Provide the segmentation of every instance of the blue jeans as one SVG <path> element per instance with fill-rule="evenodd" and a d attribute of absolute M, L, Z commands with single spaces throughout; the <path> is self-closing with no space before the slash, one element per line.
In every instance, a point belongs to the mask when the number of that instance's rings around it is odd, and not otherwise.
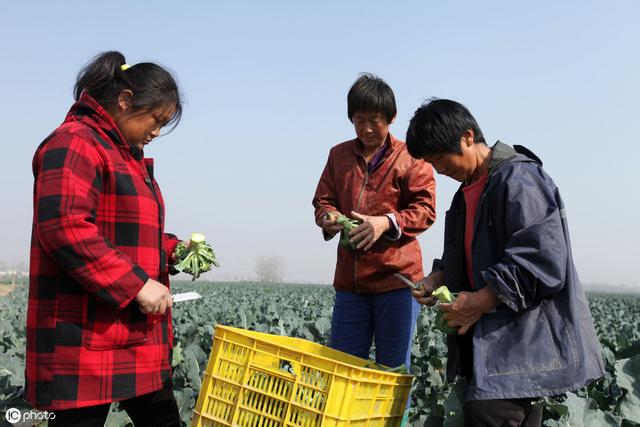
<path fill-rule="evenodd" d="M 404 364 L 409 368 L 411 361 L 411 354 L 412 340 L 419 311 L 419 305 L 410 294 L 410 290 L 406 288 L 382 293 L 362 294 L 337 290 L 333 312 L 331 332 L 331 347 L 344 352 L 363 358 L 368 360 L 372 343 L 375 338 L 376 353 L 375 358 L 376 362 L 387 366 L 394 367 Z"/>

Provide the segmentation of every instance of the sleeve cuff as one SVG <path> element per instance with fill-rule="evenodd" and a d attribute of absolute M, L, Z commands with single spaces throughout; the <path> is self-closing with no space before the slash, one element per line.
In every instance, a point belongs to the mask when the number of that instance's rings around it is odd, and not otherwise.
<path fill-rule="evenodd" d="M 395 241 L 399 239 L 402 235 L 402 231 L 397 221 L 394 213 L 389 213 L 385 215 L 388 218 L 390 227 L 384 235 L 385 238 L 391 241 Z"/>
<path fill-rule="evenodd" d="M 325 241 L 328 241 L 334 238 L 337 233 L 335 234 L 331 234 L 327 232 L 323 229 L 322 230 L 323 237 Z"/>
<path fill-rule="evenodd" d="M 497 281 L 492 280 L 488 273 L 486 271 L 481 273 L 482 278 L 486 284 L 500 301 L 516 313 L 521 311 L 517 303 L 513 301 L 513 299 L 506 293 L 510 291 L 504 288 L 502 284 Z"/>
<path fill-rule="evenodd" d="M 115 303 L 115 304 L 118 309 L 122 309 L 134 301 L 137 295 L 144 286 L 149 279 L 150 278 L 146 272 L 142 268 L 135 264 L 133 268 L 133 273 L 137 279 L 135 284 L 132 288 L 132 292 L 127 298 Z M 108 302 L 111 302 L 110 299 L 103 294 L 102 295 L 98 294 L 97 296 L 100 296 Z"/>

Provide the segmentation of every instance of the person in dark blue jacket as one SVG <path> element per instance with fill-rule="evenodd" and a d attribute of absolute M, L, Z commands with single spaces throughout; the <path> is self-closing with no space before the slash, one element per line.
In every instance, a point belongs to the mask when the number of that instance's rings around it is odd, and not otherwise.
<path fill-rule="evenodd" d="M 430 293 L 443 283 L 459 295 L 452 304 L 439 304 L 449 326 L 458 328 L 458 334 L 447 336 L 448 350 L 447 377 L 450 382 L 460 375 L 469 380 L 464 411 L 466 426 L 499 426 L 506 425 L 539 426 L 542 420 L 542 406 L 533 404 L 536 399 L 578 389 L 605 374 L 601 351 L 584 291 L 573 263 L 565 209 L 557 187 L 543 169 L 541 161 L 532 152 L 521 146 L 509 146 L 498 141 L 493 147 L 487 146 L 477 122 L 464 106 L 451 100 L 435 99 L 421 105 L 410 122 L 406 142 L 411 155 L 431 163 L 438 172 L 462 183 L 455 195 L 446 216 L 443 257 L 434 261 L 432 272 L 420 282 L 421 288 L 412 295 L 423 305 L 434 305 L 435 299 Z"/>

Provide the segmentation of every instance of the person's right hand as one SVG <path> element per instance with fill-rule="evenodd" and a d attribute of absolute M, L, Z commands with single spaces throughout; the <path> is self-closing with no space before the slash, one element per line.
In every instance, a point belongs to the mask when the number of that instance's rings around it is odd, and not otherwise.
<path fill-rule="evenodd" d="M 322 225 L 323 230 L 328 234 L 334 235 L 342 231 L 342 226 L 336 223 L 336 220 L 341 213 L 334 211 L 333 212 L 329 212 L 323 216 Z"/>
<path fill-rule="evenodd" d="M 149 278 L 136 296 L 135 299 L 139 306 L 141 312 L 147 314 L 164 314 L 167 308 L 172 306 L 172 301 L 171 294 L 168 287 L 159 282 Z"/>
<path fill-rule="evenodd" d="M 416 283 L 417 289 L 412 289 L 412 295 L 418 303 L 428 306 L 432 306 L 437 302 L 437 298 L 432 296 L 432 292 L 444 282 L 444 271 L 435 271 Z"/>

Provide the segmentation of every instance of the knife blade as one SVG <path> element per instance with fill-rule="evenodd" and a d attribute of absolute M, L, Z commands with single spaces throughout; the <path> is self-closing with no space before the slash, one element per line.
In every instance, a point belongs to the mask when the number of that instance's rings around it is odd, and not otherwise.
<path fill-rule="evenodd" d="M 417 284 L 406 278 L 406 277 L 399 273 L 394 273 L 394 276 L 401 280 L 403 282 L 408 286 L 415 290 L 418 290 L 419 288 L 418 284 Z"/>
<path fill-rule="evenodd" d="M 202 297 L 199 293 L 192 291 L 188 292 L 186 292 L 172 295 L 173 303 L 191 300 L 198 299 Z"/>

